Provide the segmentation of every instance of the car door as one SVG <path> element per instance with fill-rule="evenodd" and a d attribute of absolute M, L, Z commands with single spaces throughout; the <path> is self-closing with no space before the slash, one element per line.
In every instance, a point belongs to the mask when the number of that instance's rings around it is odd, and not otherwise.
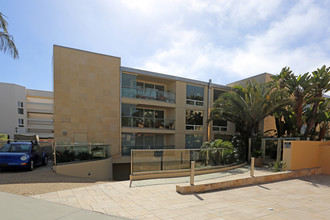
<path fill-rule="evenodd" d="M 32 156 L 33 154 L 35 164 L 39 164 L 41 159 L 40 158 L 40 149 L 37 144 L 34 144 L 32 147 Z"/>

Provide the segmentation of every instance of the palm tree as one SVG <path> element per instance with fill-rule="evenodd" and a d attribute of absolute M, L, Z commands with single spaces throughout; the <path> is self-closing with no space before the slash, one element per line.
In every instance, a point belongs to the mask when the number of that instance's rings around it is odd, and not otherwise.
<path fill-rule="evenodd" d="M 220 98 L 216 101 L 214 107 L 211 112 L 211 120 L 217 119 L 221 119 L 233 122 L 236 126 L 237 131 L 246 139 L 250 137 L 256 137 L 259 131 L 259 123 L 265 118 L 273 113 L 275 109 L 279 107 L 287 104 L 287 101 L 284 101 L 278 98 L 282 92 L 282 90 L 272 90 L 269 84 L 259 84 L 254 81 L 249 81 L 244 88 L 240 86 L 234 88 L 234 90 L 221 94 Z"/>
<path fill-rule="evenodd" d="M 319 138 L 318 140 L 320 141 L 325 138 L 326 133 L 330 126 L 330 97 L 319 103 L 319 111 L 316 118 L 316 122 L 319 126 L 320 127 Z"/>
<path fill-rule="evenodd" d="M 294 112 L 295 120 L 295 128 L 293 132 L 294 136 L 301 133 L 301 129 L 304 122 L 303 114 L 306 107 L 306 100 L 310 97 L 310 93 L 314 86 L 311 81 L 309 73 L 306 73 L 297 77 L 293 74 L 289 67 L 285 67 L 279 74 L 272 77 L 274 81 L 273 85 L 277 83 L 278 87 L 277 91 L 281 90 L 287 93 L 286 97 L 287 97 Z"/>
<path fill-rule="evenodd" d="M 8 51 L 10 54 L 14 59 L 18 59 L 19 58 L 18 51 L 14 42 L 14 40 L 13 36 L 9 34 L 7 28 L 8 24 L 4 17 L 5 17 L 0 11 L 0 50 L 6 53 Z"/>
<path fill-rule="evenodd" d="M 315 70 L 317 71 L 312 72 L 312 75 L 311 82 L 314 86 L 311 92 L 311 96 L 310 98 L 313 104 L 312 109 L 309 116 L 309 120 L 307 122 L 307 126 L 305 135 L 309 135 L 309 134 L 315 125 L 317 121 L 317 116 L 319 109 L 319 104 L 326 99 L 322 96 L 327 92 L 330 91 L 330 67 L 327 68 L 325 65 L 320 69 Z"/>

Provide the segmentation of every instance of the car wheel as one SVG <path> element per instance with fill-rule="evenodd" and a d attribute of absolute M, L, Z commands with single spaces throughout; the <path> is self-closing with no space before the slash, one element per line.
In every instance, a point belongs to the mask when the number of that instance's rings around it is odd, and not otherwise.
<path fill-rule="evenodd" d="M 30 162 L 29 170 L 32 171 L 34 168 L 34 161 L 32 159 Z"/>
<path fill-rule="evenodd" d="M 46 155 L 44 158 L 43 165 L 45 165 L 45 167 L 48 163 L 48 157 Z"/>

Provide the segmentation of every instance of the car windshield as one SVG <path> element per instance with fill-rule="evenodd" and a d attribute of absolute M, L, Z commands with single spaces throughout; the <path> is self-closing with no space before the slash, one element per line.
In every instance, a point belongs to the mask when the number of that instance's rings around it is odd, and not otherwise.
<path fill-rule="evenodd" d="M 26 153 L 24 152 L 29 152 L 30 148 L 30 144 L 8 144 L 4 145 L 1 149 L 0 147 L 0 152 L 21 152 Z"/>

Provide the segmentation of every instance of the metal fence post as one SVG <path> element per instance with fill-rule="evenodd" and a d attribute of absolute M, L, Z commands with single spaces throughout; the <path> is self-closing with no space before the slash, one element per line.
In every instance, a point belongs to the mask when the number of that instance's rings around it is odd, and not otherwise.
<path fill-rule="evenodd" d="M 251 163 L 250 176 L 253 177 L 254 177 L 254 165 L 255 159 L 253 156 L 251 159 Z"/>
<path fill-rule="evenodd" d="M 190 181 L 190 185 L 194 185 L 194 180 L 195 166 L 195 161 L 191 161 L 191 166 Z"/>

